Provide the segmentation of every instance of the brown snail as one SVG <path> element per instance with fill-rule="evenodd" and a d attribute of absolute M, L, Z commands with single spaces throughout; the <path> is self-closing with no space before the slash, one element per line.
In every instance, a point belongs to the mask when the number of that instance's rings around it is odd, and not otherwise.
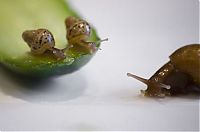
<path fill-rule="evenodd" d="M 163 97 L 166 95 L 175 95 L 179 94 L 196 93 L 200 93 L 200 44 L 190 44 L 192 45 L 187 45 L 177 50 L 171 55 L 170 56 L 170 61 L 168 62 L 163 66 L 149 79 L 145 79 L 137 76 L 130 73 L 127 73 L 127 75 L 136 79 L 144 83 L 148 86 L 146 90 L 145 91 L 141 90 L 144 95 L 148 96 L 152 96 Z"/>
<path fill-rule="evenodd" d="M 67 19 L 66 17 L 65 24 L 67 29 L 67 33 L 66 37 L 68 41 L 68 45 L 66 48 L 62 49 L 55 48 L 55 41 L 53 36 L 51 32 L 46 29 L 28 30 L 23 32 L 22 37 L 31 49 L 32 54 L 41 55 L 47 52 L 49 52 L 53 54 L 58 60 L 61 60 L 66 58 L 65 51 L 66 51 L 71 48 L 77 48 L 78 46 L 79 52 L 83 52 L 87 54 L 91 54 L 95 52 L 100 48 L 97 47 L 97 43 L 99 43 L 103 41 L 107 41 L 109 39 L 100 40 L 96 42 L 87 42 L 88 38 L 89 39 L 91 32 L 91 28 L 89 24 L 85 21 L 74 17 L 68 17 Z"/>
<path fill-rule="evenodd" d="M 26 43 L 27 43 L 30 48 L 32 53 L 37 55 L 41 55 L 45 53 L 45 52 L 49 52 L 53 54 L 57 59 L 65 59 L 66 57 L 65 53 L 63 52 L 67 49 L 66 48 L 62 49 L 55 48 L 55 41 L 53 36 L 51 32 L 46 29 L 38 29 L 36 30 L 28 30 L 23 32 L 22 37 Z"/>
<path fill-rule="evenodd" d="M 65 23 L 67 31 L 67 33 L 66 37 L 68 41 L 68 47 L 73 48 L 75 48 L 74 47 L 79 49 L 79 51 L 89 54 L 91 54 L 97 51 L 98 50 L 98 46 L 97 48 L 96 43 L 103 42 L 103 41 L 107 41 L 109 39 L 100 40 L 96 42 L 87 42 L 88 38 L 89 39 L 91 32 L 91 26 L 84 20 L 74 17 L 68 17 L 67 19 L 66 17 Z"/>

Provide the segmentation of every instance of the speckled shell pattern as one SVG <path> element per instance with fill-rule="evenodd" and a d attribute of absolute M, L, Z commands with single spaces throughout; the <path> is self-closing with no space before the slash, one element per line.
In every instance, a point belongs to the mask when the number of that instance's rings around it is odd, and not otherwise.
<path fill-rule="evenodd" d="M 51 50 L 55 45 L 55 41 L 53 36 L 51 32 L 46 29 L 39 29 L 35 30 L 28 30 L 24 32 L 23 32 L 22 36 L 24 40 L 28 45 L 30 47 L 32 52 L 37 54 L 41 54 L 48 50 Z"/>
<path fill-rule="evenodd" d="M 30 47 L 34 50 L 35 50 L 45 47 L 51 47 L 51 48 L 55 46 L 55 42 L 52 33 L 45 29 L 39 29 L 35 31 L 35 35 L 34 40 L 32 44 L 32 47 Z"/>
<path fill-rule="evenodd" d="M 69 40 L 76 37 L 81 36 L 89 37 L 90 35 L 91 29 L 90 25 L 86 22 L 82 20 L 78 21 L 77 21 L 70 26 L 67 30 L 67 39 Z"/>

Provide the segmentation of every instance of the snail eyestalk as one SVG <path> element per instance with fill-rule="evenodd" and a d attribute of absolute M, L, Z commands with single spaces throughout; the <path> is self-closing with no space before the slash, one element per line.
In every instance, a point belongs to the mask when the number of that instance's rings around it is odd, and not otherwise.
<path fill-rule="evenodd" d="M 140 77 L 132 74 L 131 73 L 127 73 L 127 76 L 134 78 L 139 81 L 142 82 L 148 86 L 151 84 L 155 85 L 156 86 L 162 88 L 169 89 L 172 87 L 169 85 L 165 85 L 167 84 L 153 82 L 151 81 Z"/>
<path fill-rule="evenodd" d="M 131 74 L 132 73 L 127 73 L 127 76 L 130 77 L 134 78 L 139 81 L 145 83 L 147 86 L 149 84 L 148 80 L 135 75 Z"/>
<path fill-rule="evenodd" d="M 96 43 L 100 43 L 106 41 L 108 41 L 108 38 L 105 39 L 96 41 Z"/>
<path fill-rule="evenodd" d="M 108 38 L 105 39 L 96 41 L 96 43 L 100 43 L 106 41 L 108 41 Z M 99 50 L 103 50 L 99 47 L 96 47 L 98 51 Z"/>

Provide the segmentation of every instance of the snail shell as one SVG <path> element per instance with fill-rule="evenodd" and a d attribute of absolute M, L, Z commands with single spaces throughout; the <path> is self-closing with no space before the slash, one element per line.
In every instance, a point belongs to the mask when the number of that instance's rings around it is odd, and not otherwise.
<path fill-rule="evenodd" d="M 24 40 L 28 45 L 31 49 L 32 52 L 36 54 L 43 54 L 45 51 L 50 50 L 55 46 L 55 41 L 53 36 L 51 32 L 46 29 L 38 29 L 36 30 L 28 30 L 23 32 L 22 37 Z"/>
<path fill-rule="evenodd" d="M 200 93 L 200 44 L 191 44 L 180 48 L 170 55 L 170 61 L 168 62 L 163 66 L 149 79 L 148 80 L 137 76 L 130 73 L 127 73 L 127 75 L 132 77 L 144 83 L 148 86 L 146 90 L 144 92 L 142 89 L 142 93 L 147 96 L 152 96 L 163 97 L 166 95 L 175 95 L 179 94 L 196 93 Z"/>
<path fill-rule="evenodd" d="M 66 37 L 68 41 L 68 47 L 71 48 L 76 49 L 74 50 L 80 53 L 83 52 L 81 53 L 91 54 L 95 53 L 98 49 L 97 44 L 97 42 L 87 42 L 91 34 L 91 27 L 87 21 L 74 17 L 69 17 L 65 20 L 66 30 L 67 28 L 67 33 Z M 105 39 L 103 40 L 99 40 L 98 43 L 103 41 L 107 41 L 109 39 Z"/>
<path fill-rule="evenodd" d="M 181 48 L 177 50 L 170 56 L 170 60 L 173 65 L 174 65 L 176 69 L 178 69 L 183 72 L 186 73 L 191 76 L 193 81 L 200 86 L 200 44 L 191 44 L 193 45 L 188 45 Z"/>
<path fill-rule="evenodd" d="M 80 40 L 78 41 L 82 40 L 85 41 L 90 37 L 91 29 L 90 25 L 85 21 L 84 20 L 73 17 L 68 17 L 65 22 L 66 23 L 67 31 L 67 40 L 71 42 L 71 41 L 75 41 Z"/>
<path fill-rule="evenodd" d="M 53 36 L 51 32 L 46 29 L 39 29 L 35 30 L 28 30 L 23 32 L 22 37 L 26 43 L 27 43 L 30 48 L 32 53 L 37 55 L 41 55 L 48 51 L 49 52 L 53 54 L 57 59 L 65 59 L 66 57 L 65 53 L 64 53 L 66 49 L 58 49 L 54 47 L 55 45 L 55 41 Z"/>

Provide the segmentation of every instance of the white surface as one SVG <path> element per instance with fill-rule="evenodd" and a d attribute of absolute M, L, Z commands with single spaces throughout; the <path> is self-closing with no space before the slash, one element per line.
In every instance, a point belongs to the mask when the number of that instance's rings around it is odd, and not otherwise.
<path fill-rule="evenodd" d="M 186 44 L 195 43 L 199 42 L 198 21 L 198 0 L 83 0 L 71 0 L 71 3 L 81 14 L 85 18 L 97 28 L 99 35 L 103 38 L 109 37 L 109 41 L 102 44 L 102 50 L 98 52 L 91 62 L 79 71 L 70 75 L 59 77 L 37 86 L 32 86 L 19 83 L 10 77 L 0 68 L 0 130 L 155 130 L 164 131 L 177 130 L 199 130 L 199 99 L 187 97 L 177 98 L 165 98 L 161 100 L 142 97 L 139 91 L 146 88 L 146 86 L 137 81 L 127 77 L 125 72 L 130 72 L 148 78 L 161 66 L 168 61 L 168 57 L 175 49 Z M 28 89 L 24 87 L 33 87 Z"/>

